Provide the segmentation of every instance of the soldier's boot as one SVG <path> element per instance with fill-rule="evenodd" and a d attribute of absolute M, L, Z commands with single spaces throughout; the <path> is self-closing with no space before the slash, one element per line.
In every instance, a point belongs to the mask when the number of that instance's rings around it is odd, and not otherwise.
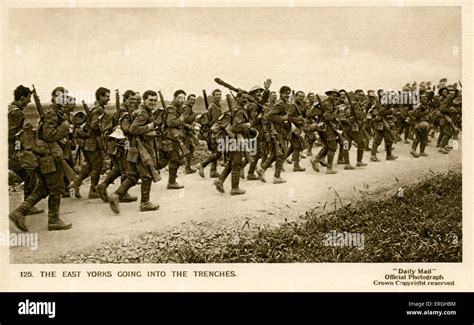
<path fill-rule="evenodd" d="M 239 178 L 240 174 L 240 170 L 238 168 L 234 167 L 231 172 L 231 190 L 230 195 L 240 195 L 245 194 L 246 191 L 239 188 L 239 183 L 240 179 Z"/>
<path fill-rule="evenodd" d="M 120 196 L 119 201 L 120 202 L 127 203 L 132 202 L 136 202 L 138 199 L 138 197 L 130 195 L 129 193 L 125 193 L 124 195 Z"/>
<path fill-rule="evenodd" d="M 426 143 L 420 143 L 420 152 L 419 156 L 425 157 L 429 155 L 425 153 Z"/>
<path fill-rule="evenodd" d="M 295 151 L 293 154 L 293 161 L 294 165 L 293 170 L 295 172 L 301 172 L 305 171 L 305 168 L 302 168 L 299 163 L 300 157 L 300 153 L 299 151 Z"/>
<path fill-rule="evenodd" d="M 371 151 L 371 156 L 370 160 L 373 162 L 377 162 L 381 161 L 377 158 L 377 149 L 378 145 L 374 143 L 373 143 Z"/>
<path fill-rule="evenodd" d="M 340 148 L 338 152 L 337 163 L 339 165 L 344 165 L 345 163 L 345 156 L 344 152 L 342 148 L 342 146 L 340 146 Z"/>
<path fill-rule="evenodd" d="M 150 211 L 154 211 L 159 209 L 159 204 L 153 204 L 150 200 L 150 194 L 151 190 L 152 180 L 148 178 L 144 178 L 143 180 L 142 178 L 141 189 L 141 196 L 140 211 L 143 212 Z"/>
<path fill-rule="evenodd" d="M 16 227 L 20 230 L 24 232 L 28 232 L 29 230 L 27 226 L 26 225 L 25 217 L 28 212 L 32 207 L 31 203 L 28 201 L 23 201 L 18 208 L 9 213 L 9 220 L 14 223 Z"/>
<path fill-rule="evenodd" d="M 386 145 L 386 160 L 395 160 L 399 157 L 393 155 L 392 152 L 393 148 L 392 150 L 392 145 L 390 144 L 391 145 Z"/>
<path fill-rule="evenodd" d="M 264 183 L 266 182 L 265 175 L 265 170 L 267 165 L 265 161 L 262 165 L 262 167 L 257 168 L 257 176 L 260 181 Z"/>
<path fill-rule="evenodd" d="M 281 168 L 283 165 L 283 161 L 280 161 L 278 158 L 275 162 L 275 170 L 273 182 L 275 184 L 285 183 L 287 181 L 283 179 L 281 177 Z"/>
<path fill-rule="evenodd" d="M 127 178 L 124 181 L 114 193 L 109 196 L 109 202 L 111 210 L 118 215 L 120 212 L 119 204 L 120 200 L 120 196 L 121 197 L 126 194 L 129 189 L 133 186 L 134 186 L 134 182 L 131 179 Z"/>
<path fill-rule="evenodd" d="M 337 172 L 337 171 L 333 169 L 333 162 L 335 154 L 336 153 L 331 152 L 327 154 L 327 167 L 326 174 L 336 174 Z"/>
<path fill-rule="evenodd" d="M 361 167 L 368 166 L 366 165 L 368 164 L 363 162 L 364 148 L 358 148 L 357 151 L 357 161 L 356 165 L 357 167 Z"/>
<path fill-rule="evenodd" d="M 219 176 L 214 182 L 213 184 L 216 186 L 216 190 L 220 192 L 221 193 L 225 193 L 225 191 L 223 185 L 226 179 L 231 172 L 231 164 L 229 163 L 227 163 Z"/>
<path fill-rule="evenodd" d="M 417 143 L 417 141 L 413 141 L 412 145 L 412 149 L 411 149 L 410 153 L 414 158 L 418 158 L 419 156 L 417 152 L 418 141 Z"/>
<path fill-rule="evenodd" d="M 185 157 L 185 174 L 192 174 L 196 172 L 196 170 L 191 167 L 191 156 L 189 155 Z"/>
<path fill-rule="evenodd" d="M 73 224 L 63 222 L 59 217 L 59 211 L 61 198 L 61 194 L 56 194 L 48 196 L 48 231 L 67 230 L 71 228 Z"/>
<path fill-rule="evenodd" d="M 197 170 L 200 177 L 203 178 L 205 177 L 203 164 L 199 163 L 195 165 L 196 170 Z"/>
<path fill-rule="evenodd" d="M 251 163 L 250 163 L 248 172 L 247 176 L 247 180 L 258 180 L 258 176 L 254 174 L 258 163 L 258 156 L 255 156 Z"/>
<path fill-rule="evenodd" d="M 184 185 L 180 185 L 180 184 L 176 182 L 177 173 L 178 169 L 178 164 L 171 162 L 169 166 L 169 178 L 168 182 L 167 189 L 179 189 L 184 188 Z"/>
<path fill-rule="evenodd" d="M 108 195 L 107 192 L 107 188 L 116 178 L 120 176 L 120 174 L 117 170 L 113 169 L 107 174 L 107 175 L 101 183 L 96 186 L 96 192 L 97 192 L 104 203 L 108 203 L 109 201 Z"/>
<path fill-rule="evenodd" d="M 350 164 L 349 156 L 349 152 L 348 150 L 344 150 L 344 160 L 345 164 L 344 169 L 347 170 L 353 170 L 356 168 L 354 167 Z"/>
<path fill-rule="evenodd" d="M 91 172 L 91 184 L 90 189 L 88 194 L 88 198 L 91 199 L 96 199 L 100 198 L 100 196 L 96 189 L 100 179 L 100 173 L 98 172 L 95 171 Z"/>
<path fill-rule="evenodd" d="M 27 215 L 29 215 L 40 214 L 44 212 L 44 209 L 40 209 L 34 206 L 28 211 Z"/>
<path fill-rule="evenodd" d="M 300 152 L 300 159 L 305 159 L 306 158 L 306 154 L 305 156 L 303 152 Z"/>
<path fill-rule="evenodd" d="M 312 154 L 313 143 L 309 143 L 308 146 L 307 152 L 307 156 L 312 156 L 313 152 Z"/>
<path fill-rule="evenodd" d="M 316 157 L 310 160 L 312 167 L 315 172 L 320 172 L 318 160 L 318 156 L 316 156 Z"/>
<path fill-rule="evenodd" d="M 211 163 L 210 174 L 210 178 L 217 178 L 221 175 L 217 172 L 217 163 L 218 162 L 214 161 L 212 162 Z"/>

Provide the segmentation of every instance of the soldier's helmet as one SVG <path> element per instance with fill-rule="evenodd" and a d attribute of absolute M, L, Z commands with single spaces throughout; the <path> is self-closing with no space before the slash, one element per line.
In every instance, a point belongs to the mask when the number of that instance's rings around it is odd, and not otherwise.
<path fill-rule="evenodd" d="M 251 94 L 255 92 L 260 90 L 261 91 L 265 90 L 261 87 L 257 85 L 254 86 L 250 89 L 248 93 Z"/>
<path fill-rule="evenodd" d="M 334 88 L 332 89 L 331 89 L 325 92 L 326 95 L 329 96 L 333 93 L 337 94 L 338 97 L 340 95 L 338 90 Z"/>

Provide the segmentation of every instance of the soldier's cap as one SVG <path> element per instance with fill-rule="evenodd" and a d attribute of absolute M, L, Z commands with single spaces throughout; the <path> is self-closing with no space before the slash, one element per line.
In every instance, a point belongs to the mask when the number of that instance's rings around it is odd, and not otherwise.
<path fill-rule="evenodd" d="M 325 92 L 325 94 L 329 96 L 330 95 L 333 93 L 337 94 L 338 97 L 340 95 L 338 90 L 336 89 L 331 89 Z"/>
<path fill-rule="evenodd" d="M 447 83 L 447 78 L 443 78 L 442 79 L 441 78 L 439 82 L 440 84 L 443 83 Z"/>
<path fill-rule="evenodd" d="M 343 94 L 347 93 L 345 89 L 340 89 L 339 92 L 339 94 Z"/>
<path fill-rule="evenodd" d="M 359 94 L 360 93 L 364 94 L 364 91 L 361 89 L 356 89 L 355 92 L 355 94 Z"/>
<path fill-rule="evenodd" d="M 66 95 L 68 92 L 64 87 L 60 86 L 58 87 L 57 87 L 52 91 L 51 95 L 54 96 Z"/>
<path fill-rule="evenodd" d="M 425 82 L 423 81 L 421 82 L 420 83 L 420 87 L 425 85 Z"/>
<path fill-rule="evenodd" d="M 377 96 L 374 90 L 368 90 L 367 95 L 370 97 L 377 97 Z"/>
<path fill-rule="evenodd" d="M 259 90 L 263 91 L 264 89 L 261 87 L 257 85 L 256 85 L 252 87 L 248 93 L 251 94 L 254 92 L 258 91 Z"/>
<path fill-rule="evenodd" d="M 291 92 L 291 88 L 287 86 L 282 86 L 279 91 L 280 95 L 281 94 L 288 92 Z"/>
<path fill-rule="evenodd" d="M 404 86 L 402 89 L 402 91 L 410 91 L 411 90 L 410 86 Z"/>
<path fill-rule="evenodd" d="M 419 92 L 421 97 L 426 97 L 427 96 L 427 92 L 424 90 L 420 90 Z"/>
<path fill-rule="evenodd" d="M 442 86 L 438 89 L 438 93 L 440 96 L 443 90 L 448 90 L 449 92 L 449 89 L 447 87 L 443 86 Z"/>

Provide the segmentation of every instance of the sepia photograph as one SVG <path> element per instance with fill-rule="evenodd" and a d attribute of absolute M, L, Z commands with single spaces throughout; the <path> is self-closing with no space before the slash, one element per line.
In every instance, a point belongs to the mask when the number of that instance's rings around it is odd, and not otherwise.
<path fill-rule="evenodd" d="M 179 7 L 92 8 L 68 6 L 60 8 L 9 8 L 6 14 L 4 58 L 3 92 L 9 115 L 2 120 L 8 140 L 8 160 L 3 165 L 8 176 L 8 229 L 2 230 L 2 241 L 9 246 L 9 264 L 57 264 L 338 263 L 463 263 L 463 219 L 462 12 L 461 6 L 402 6 L 300 7 L 291 5 L 284 7 L 192 7 L 181 1 Z M 411 280 L 441 280 L 429 274 L 419 274 Z"/>

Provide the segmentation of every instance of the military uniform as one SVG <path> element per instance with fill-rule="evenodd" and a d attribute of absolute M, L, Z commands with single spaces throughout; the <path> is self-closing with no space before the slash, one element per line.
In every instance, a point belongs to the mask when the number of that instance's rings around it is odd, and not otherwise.
<path fill-rule="evenodd" d="M 223 184 L 230 173 L 231 175 L 231 195 L 238 195 L 246 193 L 239 188 L 240 172 L 242 165 L 243 150 L 237 144 L 235 150 L 226 151 L 226 160 L 224 168 L 218 178 L 214 183 L 219 192 L 224 192 Z M 246 109 L 236 104 L 232 111 L 232 120 L 230 126 L 230 132 L 227 134 L 238 144 L 239 139 L 242 140 L 247 137 L 250 129 L 249 124 L 250 120 Z"/>
<path fill-rule="evenodd" d="M 308 143 L 307 155 L 310 156 L 312 155 L 312 149 L 316 140 L 316 135 L 314 131 L 313 132 L 309 131 L 309 127 L 313 124 L 316 123 L 316 110 L 314 102 L 309 102 L 306 104 L 305 111 L 305 124 L 303 130 L 305 134 L 305 138 L 307 143 Z"/>
<path fill-rule="evenodd" d="M 246 105 L 246 109 L 250 120 L 251 127 L 258 131 L 258 136 L 256 140 L 257 148 L 256 154 L 252 157 L 249 168 L 247 178 L 249 180 L 257 180 L 258 178 L 255 174 L 255 172 L 259 159 L 263 159 L 264 156 L 266 156 L 266 146 L 264 120 L 264 106 L 267 101 L 269 97 L 270 92 L 266 89 L 262 94 L 260 99 L 255 99 L 259 104 L 258 106 L 256 103 L 250 102 Z M 259 89 L 258 87 L 254 87 L 253 90 Z"/>
<path fill-rule="evenodd" d="M 193 132 L 193 125 L 195 121 L 197 114 L 193 111 L 193 107 L 188 104 L 184 107 L 183 114 L 183 119 L 185 131 L 184 143 L 188 153 L 185 157 L 185 174 L 191 174 L 197 171 L 191 167 L 191 163 L 192 155 L 194 154 L 195 148 L 194 144 L 196 140 L 195 141 L 195 136 Z"/>
<path fill-rule="evenodd" d="M 440 105 L 439 110 L 440 114 L 439 123 L 441 130 L 440 135 L 439 135 L 441 139 L 440 143 L 440 147 L 439 151 L 443 153 L 449 153 L 449 148 L 447 148 L 450 140 L 453 136 L 455 131 L 455 127 L 453 123 L 454 116 L 459 110 L 453 107 L 454 94 L 448 94 L 447 96 L 440 99 Z"/>
<path fill-rule="evenodd" d="M 338 103 L 338 99 L 333 102 L 332 98 L 328 98 L 323 101 L 322 105 L 319 109 L 317 115 L 319 118 L 319 123 L 313 124 L 310 128 L 311 131 L 318 131 L 321 140 L 322 146 L 321 150 L 318 153 L 311 161 L 312 166 L 315 171 L 319 172 L 319 168 L 318 165 L 322 158 L 327 155 L 327 174 L 334 174 L 338 172 L 333 169 L 333 163 L 335 154 L 337 147 L 337 142 L 340 136 L 337 132 L 338 126 L 336 106 Z"/>
<path fill-rule="evenodd" d="M 274 105 L 267 114 L 266 118 L 270 126 L 270 133 L 272 145 L 268 157 L 263 163 L 260 169 L 257 170 L 258 176 L 261 181 L 266 182 L 264 173 L 269 166 L 275 161 L 274 183 L 282 183 L 287 182 L 281 178 L 281 173 L 283 165 L 285 151 L 286 151 L 284 140 L 285 133 L 283 124 L 287 119 L 286 113 L 289 108 L 289 104 L 286 102 L 280 99 Z"/>
<path fill-rule="evenodd" d="M 141 194 L 140 211 L 151 211 L 159 209 L 159 205 L 155 205 L 150 202 L 150 194 L 153 177 L 151 167 L 156 164 L 154 148 L 155 135 L 152 111 L 151 113 L 145 106 L 140 106 L 133 114 L 133 120 L 130 125 L 129 132 L 129 147 L 126 158 L 127 177 L 113 194 L 111 194 L 109 199 L 111 208 L 115 213 L 119 213 L 119 200 L 132 186 L 136 185 L 139 178 L 141 181 Z M 143 153 L 140 153 L 140 150 L 145 150 L 152 162 L 145 161 Z"/>
<path fill-rule="evenodd" d="M 212 131 L 219 119 L 222 114 L 222 109 L 219 103 L 214 102 L 209 105 L 208 112 L 203 114 L 206 114 L 208 125 L 204 127 L 208 129 L 207 135 L 205 139 L 207 144 L 208 150 L 212 153 L 202 162 L 197 164 L 196 167 L 198 170 L 201 177 L 204 177 L 204 169 L 207 165 L 211 164 L 210 173 L 210 178 L 216 178 L 220 176 L 217 172 L 217 161 L 222 157 L 222 153 L 218 151 L 217 138 L 216 132 Z"/>
<path fill-rule="evenodd" d="M 398 158 L 392 154 L 392 145 L 394 141 L 393 132 L 392 134 L 393 115 L 392 108 L 388 105 L 382 105 L 378 102 L 375 102 L 372 113 L 372 126 L 374 130 L 374 138 L 372 147 L 371 152 L 371 161 L 375 162 L 380 161 L 376 156 L 378 147 L 384 139 L 386 150 L 386 160 L 394 160 Z"/>
<path fill-rule="evenodd" d="M 341 111 L 339 115 L 339 120 L 340 120 L 344 138 L 347 140 L 347 150 L 344 150 L 344 145 L 343 143 L 345 169 L 352 169 L 349 159 L 349 152 L 352 146 L 353 140 L 357 146 L 357 167 L 367 166 L 362 160 L 366 144 L 362 132 L 362 124 L 365 118 L 365 113 L 360 106 L 356 99 L 351 101 L 353 106 L 353 111 L 351 108 L 349 103 L 346 104 L 344 111 Z"/>
<path fill-rule="evenodd" d="M 81 198 L 79 187 L 82 181 L 90 175 L 91 179 L 91 183 L 88 197 L 92 199 L 100 197 L 96 190 L 96 186 L 98 185 L 100 179 L 100 175 L 103 163 L 103 155 L 104 143 L 101 132 L 100 125 L 100 119 L 105 112 L 105 108 L 96 101 L 90 110 L 91 116 L 90 120 L 83 127 L 76 129 L 76 140 L 84 155 L 85 163 L 81 168 L 78 178 L 69 185 L 74 189 L 76 198 Z"/>
<path fill-rule="evenodd" d="M 21 140 L 27 134 L 22 134 L 25 129 L 25 119 L 23 109 L 19 103 L 13 102 L 8 107 L 8 168 L 17 174 L 22 179 L 24 186 L 23 191 L 25 201 L 33 190 L 37 182 L 35 170 L 37 163 L 33 153 L 25 147 Z M 27 212 L 31 214 L 41 213 L 45 211 L 33 207 Z M 28 125 L 31 129 L 32 125 Z"/>
<path fill-rule="evenodd" d="M 129 145 L 128 137 L 130 129 L 131 121 L 128 110 L 123 103 L 119 109 L 112 114 L 105 114 L 101 119 L 101 129 L 105 145 L 105 150 L 111 161 L 111 169 L 100 184 L 96 188 L 99 195 L 104 202 L 110 202 L 107 193 L 107 187 L 118 178 L 121 177 L 121 182 L 125 181 L 127 174 L 127 163 L 126 156 Z M 137 200 L 137 198 L 125 192 L 119 199 L 120 202 L 133 202 Z"/>
<path fill-rule="evenodd" d="M 415 136 L 412 144 L 412 148 L 411 153 L 414 157 L 423 156 L 428 156 L 425 152 L 426 145 L 428 144 L 428 133 L 430 128 L 429 119 L 429 108 L 424 103 L 420 103 L 418 107 L 414 109 L 412 116 L 415 124 L 414 128 L 414 132 Z M 416 152 L 418 144 L 420 144 L 420 153 L 419 156 Z"/>
<path fill-rule="evenodd" d="M 59 141 L 68 135 L 69 131 L 69 125 L 59 105 L 53 103 L 51 107 L 46 111 L 44 117 L 40 120 L 34 152 L 39 155 L 38 162 L 39 166 L 37 170 L 38 182 L 33 191 L 24 202 L 10 214 L 10 218 L 21 230 L 28 231 L 24 222 L 24 217 L 29 209 L 42 199 L 48 197 L 48 230 L 63 230 L 71 228 L 71 224 L 65 224 L 59 217 L 59 212 L 61 197 L 65 190 L 64 179 L 64 171 L 60 161 L 65 158 Z"/>
<path fill-rule="evenodd" d="M 287 158 L 293 153 L 292 159 L 294 166 L 294 171 L 297 172 L 306 170 L 299 165 L 300 158 L 300 154 L 303 149 L 303 138 L 301 134 L 304 126 L 305 120 L 305 111 L 303 103 L 294 102 L 289 106 L 287 114 L 288 116 L 288 121 L 292 123 L 294 127 L 289 133 L 288 138 L 289 142 L 289 146 L 286 152 L 285 158 Z"/>

